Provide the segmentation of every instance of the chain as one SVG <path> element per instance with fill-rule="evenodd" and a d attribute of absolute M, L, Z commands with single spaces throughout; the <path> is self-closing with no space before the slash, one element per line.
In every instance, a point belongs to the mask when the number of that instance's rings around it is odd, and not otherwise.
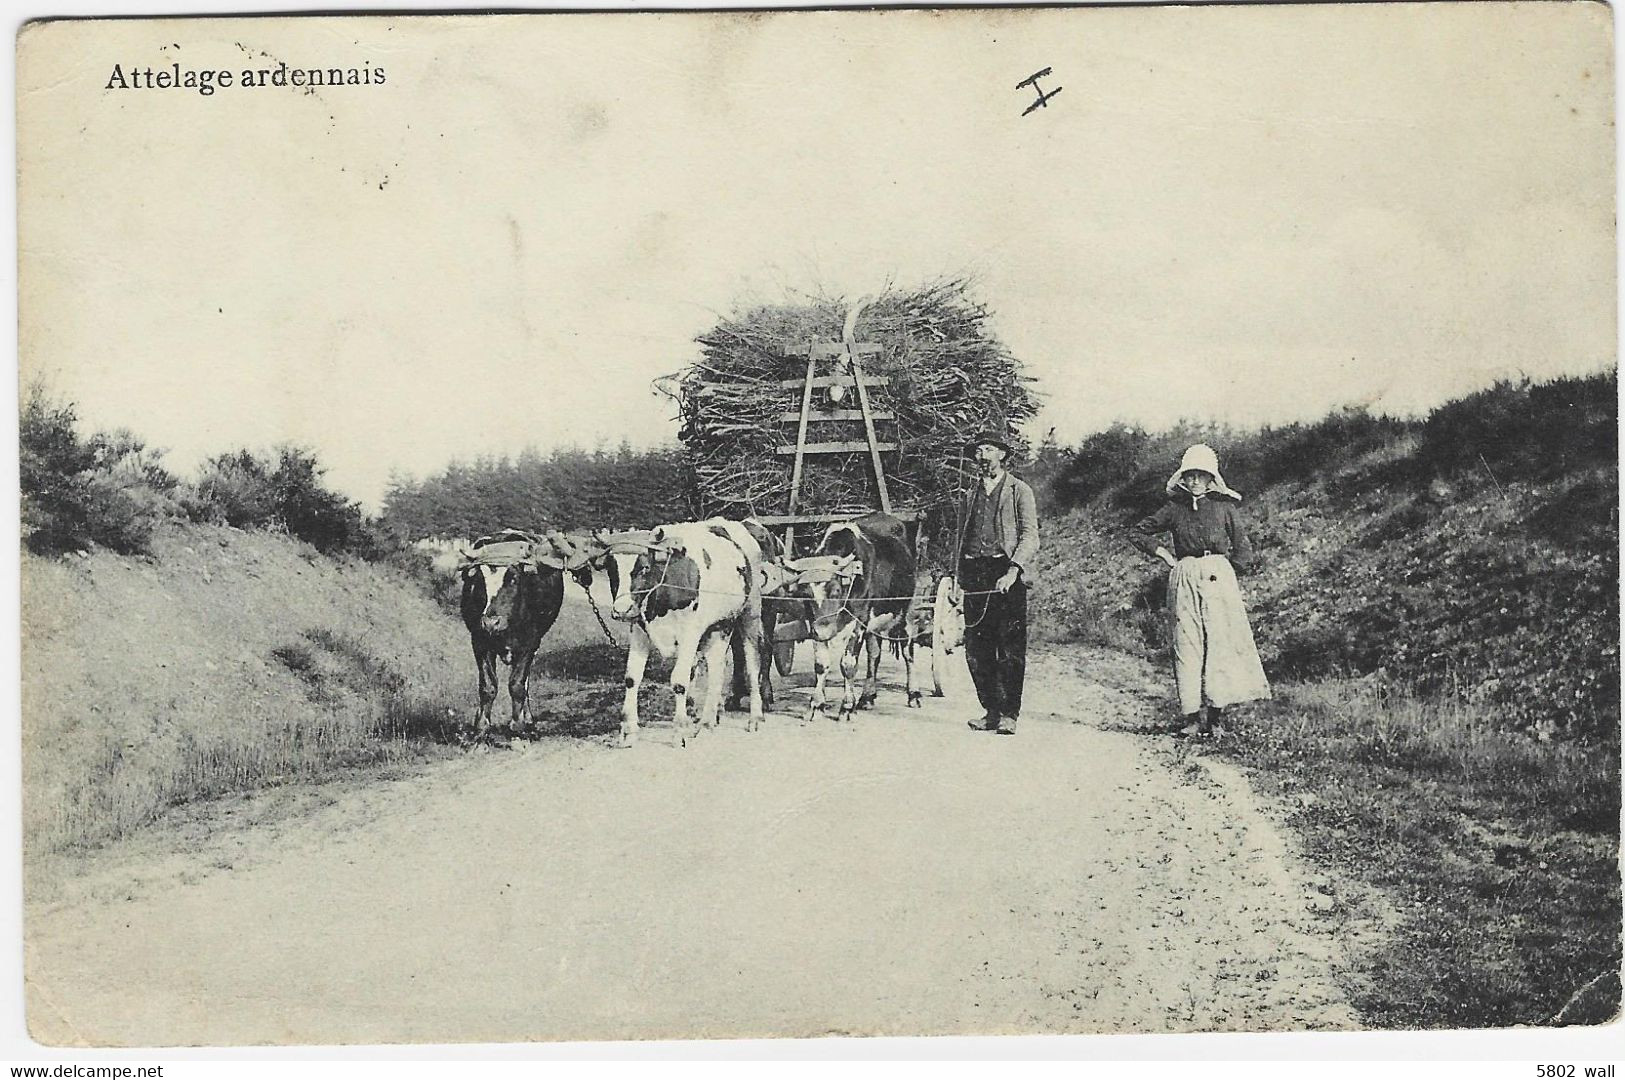
<path fill-rule="evenodd" d="M 577 579 L 577 583 L 581 585 L 593 613 L 608 643 L 612 646 L 618 648 L 620 644 L 613 635 L 604 619 L 588 585 Z"/>
<path fill-rule="evenodd" d="M 979 626 L 988 615 L 991 604 L 989 597 L 993 594 L 999 593 L 997 589 L 991 590 L 967 591 L 962 593 L 963 597 L 975 595 L 984 597 L 981 607 L 981 614 L 972 621 L 966 621 L 963 628 L 967 630 Z M 970 605 L 966 604 L 963 609 L 968 612 Z"/>

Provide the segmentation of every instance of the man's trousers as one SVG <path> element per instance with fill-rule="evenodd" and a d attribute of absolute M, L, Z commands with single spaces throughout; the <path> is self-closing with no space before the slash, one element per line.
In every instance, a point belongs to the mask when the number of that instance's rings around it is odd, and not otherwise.
<path fill-rule="evenodd" d="M 1020 712 L 1025 674 L 1027 633 L 1026 614 L 1027 585 L 1019 579 L 1005 594 L 972 595 L 992 589 L 1011 566 L 1007 557 L 965 557 L 960 564 L 959 586 L 966 592 L 964 603 L 966 660 L 982 706 L 988 716 L 1017 718 Z"/>

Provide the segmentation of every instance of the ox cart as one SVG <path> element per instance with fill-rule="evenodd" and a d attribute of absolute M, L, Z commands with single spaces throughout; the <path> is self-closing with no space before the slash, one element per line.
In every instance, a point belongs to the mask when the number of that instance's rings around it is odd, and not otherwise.
<path fill-rule="evenodd" d="M 810 711 L 823 708 L 824 679 L 837 655 L 844 685 L 842 715 L 874 699 L 875 669 L 884 641 L 901 651 L 909 677 L 909 704 L 920 704 L 913 662 L 921 645 L 929 650 L 934 693 L 942 695 L 944 671 L 963 634 L 959 591 L 950 570 L 931 576 L 927 544 L 939 544 L 939 555 L 957 548 L 952 511 L 964 489 L 963 446 L 977 430 L 1007 430 L 1036 414 L 1037 404 L 1020 365 L 986 328 L 989 315 L 960 282 L 945 280 L 908 293 L 889 290 L 856 307 L 831 298 L 757 307 L 726 318 L 697 339 L 702 353 L 684 371 L 656 382 L 680 407 L 680 437 L 705 520 L 608 533 L 540 535 L 505 567 L 491 552 L 471 554 L 463 568 L 466 582 L 488 580 L 480 621 L 507 583 L 541 574 L 551 591 L 568 574 L 584 588 L 595 574 L 606 574 L 614 602 L 609 615 L 628 624 L 631 635 L 622 741 L 634 739 L 638 724 L 635 693 L 649 648 L 672 657 L 677 715 L 685 724 L 688 683 L 697 657 L 715 671 L 711 628 L 729 624 L 755 654 L 733 667 L 760 670 L 768 652 L 781 676 L 792 673 L 798 642 L 811 639 L 819 658 Z M 853 665 L 861 647 L 871 659 L 865 690 L 855 694 Z M 767 698 L 772 687 L 749 680 L 751 698 Z M 701 709 L 704 723 L 717 722 L 710 698 Z M 752 701 L 753 724 L 764 702 Z"/>
<path fill-rule="evenodd" d="M 855 340 L 855 328 L 865 306 L 861 301 L 847 310 L 839 341 L 804 341 L 785 344 L 782 355 L 803 367 L 799 378 L 770 379 L 769 392 L 777 396 L 772 413 L 781 437 L 771 449 L 775 456 L 791 459 L 790 474 L 783 512 L 755 513 L 752 518 L 776 534 L 783 558 L 793 565 L 799 552 L 815 547 L 827 528 L 878 511 L 904 523 L 917 567 L 925 562 L 924 512 L 920 507 L 896 505 L 888 479 L 888 461 L 904 450 L 896 411 L 876 404 L 870 391 L 890 385 L 890 376 L 865 370 L 883 355 L 881 343 Z M 942 696 L 942 672 L 963 633 L 947 629 L 959 626 L 954 580 L 945 575 L 932 584 L 915 580 L 916 594 L 925 585 L 926 595 L 918 595 L 905 630 L 887 637 L 930 647 L 934 695 Z M 866 509 L 808 510 L 803 486 L 811 467 L 828 462 L 840 462 L 849 475 L 851 463 L 862 462 L 872 501 Z M 781 676 L 794 670 L 796 645 L 813 634 L 797 603 L 769 595 L 764 600 L 772 630 L 773 665 Z M 701 382 L 687 389 L 698 396 L 718 393 L 723 387 L 716 382 Z"/>

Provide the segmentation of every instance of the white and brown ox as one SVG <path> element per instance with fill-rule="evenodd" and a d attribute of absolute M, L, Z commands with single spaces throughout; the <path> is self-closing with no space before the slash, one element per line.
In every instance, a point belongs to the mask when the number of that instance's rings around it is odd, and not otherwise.
<path fill-rule="evenodd" d="M 459 570 L 462 581 L 460 612 L 469 632 L 478 674 L 478 711 L 475 725 L 477 737 L 486 737 L 498 688 L 496 666 L 499 659 L 510 666 L 508 685 L 512 709 L 511 731 L 520 732 L 530 726 L 527 679 L 540 643 L 559 616 L 564 590 L 561 570 L 540 560 L 548 545 L 529 534 L 510 530 L 478 540 L 462 552 Z"/>
<path fill-rule="evenodd" d="M 785 563 L 799 581 L 794 590 L 803 598 L 814 641 L 815 682 L 807 719 L 818 717 L 826 705 L 825 683 L 832 661 L 838 661 L 845 686 L 837 719 L 849 720 L 854 710 L 871 706 L 877 698 L 877 674 L 883 640 L 895 643 L 906 667 L 907 705 L 920 708 L 922 693 L 915 684 L 914 642 L 907 625 L 915 591 L 915 562 L 903 521 L 886 513 L 875 513 L 829 527 L 815 555 Z M 856 684 L 857 664 L 866 645 L 869 659 L 861 692 Z"/>
<path fill-rule="evenodd" d="M 639 726 L 638 693 L 651 649 L 675 661 L 671 679 L 679 743 L 685 746 L 694 733 L 688 709 L 688 692 L 697 659 L 703 656 L 707 666 L 707 694 L 699 719 L 708 727 L 717 724 L 724 696 L 730 637 L 737 631 L 745 641 L 743 656 L 750 703 L 747 730 L 757 730 L 763 717 L 758 675 L 762 641 L 760 552 L 749 532 L 736 522 L 712 521 L 661 526 L 653 530 L 599 534 L 596 538 L 605 550 L 594 562 L 606 570 L 613 599 L 612 616 L 631 625 L 620 736 L 623 747 L 635 743 Z"/>

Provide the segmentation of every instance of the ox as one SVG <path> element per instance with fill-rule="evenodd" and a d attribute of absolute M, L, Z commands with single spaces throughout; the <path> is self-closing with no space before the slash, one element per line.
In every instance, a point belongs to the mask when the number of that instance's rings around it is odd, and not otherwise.
<path fill-rule="evenodd" d="M 700 715 L 705 726 L 715 726 L 720 716 L 730 636 L 736 632 L 744 637 L 743 659 L 751 704 L 747 730 L 757 730 L 763 717 L 758 668 L 761 655 L 761 555 L 754 538 L 739 522 L 713 521 L 662 526 L 650 532 L 638 531 L 598 535 L 605 552 L 598 557 L 609 576 L 613 617 L 631 625 L 620 738 L 623 747 L 635 743 L 639 724 L 637 696 L 651 649 L 675 660 L 671 681 L 679 741 L 684 747 L 693 735 L 687 697 L 697 658 L 704 657 L 708 673 L 706 699 Z"/>
<path fill-rule="evenodd" d="M 513 731 L 521 731 L 530 726 L 527 679 L 541 641 L 556 620 L 563 601 L 564 585 L 561 570 L 537 562 L 540 541 L 528 534 L 508 529 L 493 537 L 481 537 L 464 554 L 460 611 L 469 632 L 478 672 L 479 708 L 476 723 L 476 736 L 485 736 L 497 692 L 496 664 L 499 658 L 510 666 L 509 683 Z"/>
<path fill-rule="evenodd" d="M 907 674 L 907 700 L 909 707 L 921 707 L 922 692 L 915 686 L 914 643 L 907 622 L 915 590 L 915 561 L 902 520 L 879 512 L 830 526 L 814 556 L 787 564 L 801 579 L 795 590 L 803 598 L 813 633 L 815 682 L 807 719 L 820 715 L 826 705 L 825 684 L 832 656 L 838 657 L 845 687 L 837 719 L 849 720 L 854 710 L 874 704 L 882 635 L 898 643 Z M 854 683 L 859 657 L 867 644 L 868 660 L 864 689 L 860 693 Z"/>
<path fill-rule="evenodd" d="M 762 639 L 758 657 L 759 689 L 765 709 L 771 709 L 775 702 L 771 675 L 775 650 L 785 650 L 780 663 L 781 674 L 788 672 L 794 643 L 775 643 L 775 633 L 780 622 L 796 619 L 801 602 L 788 596 L 785 577 L 781 564 L 784 553 L 782 545 L 773 533 L 754 519 L 746 518 L 736 524 L 748 532 L 757 547 L 761 567 L 762 597 Z M 747 695 L 745 680 L 744 636 L 736 633 L 732 638 L 733 671 L 727 707 L 735 710 L 744 708 Z M 711 523 L 730 526 L 735 523 L 713 518 Z"/>

